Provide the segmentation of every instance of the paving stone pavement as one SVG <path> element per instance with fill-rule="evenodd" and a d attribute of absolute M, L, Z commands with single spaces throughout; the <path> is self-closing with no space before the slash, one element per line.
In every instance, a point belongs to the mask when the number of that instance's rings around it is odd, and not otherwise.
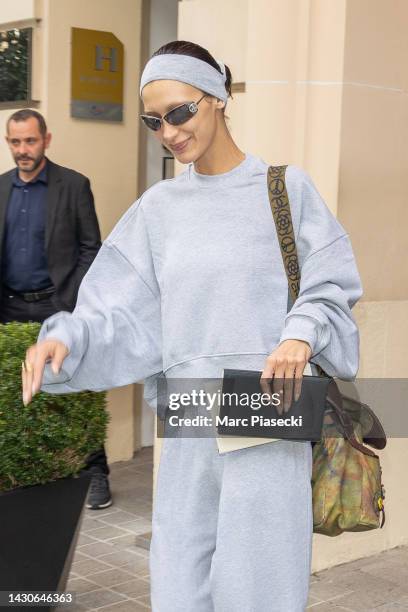
<path fill-rule="evenodd" d="M 130 462 L 119 462 L 111 466 L 110 480 L 114 503 L 112 507 L 99 511 L 85 510 L 81 530 L 67 589 L 77 594 L 75 606 L 59 608 L 65 612 L 74 612 L 99 610 L 103 612 L 145 612 L 150 609 L 148 551 L 143 546 L 148 546 L 145 535 L 151 528 L 153 449 L 149 447 L 137 452 Z M 399 547 L 380 554 L 341 565 L 312 575 L 308 608 L 313 612 L 394 612 L 408 609 L 408 547 Z"/>
<path fill-rule="evenodd" d="M 137 540 L 146 547 L 146 538 L 140 537 L 151 530 L 153 454 L 151 446 L 140 450 L 131 461 L 114 463 L 111 467 L 110 482 L 114 502 L 113 506 L 103 510 L 91 510 L 85 509 L 80 534 L 66 591 L 76 592 L 76 605 L 58 609 L 67 612 L 99 610 L 106 612 L 145 612 L 150 609 L 148 549 L 135 545 Z"/>

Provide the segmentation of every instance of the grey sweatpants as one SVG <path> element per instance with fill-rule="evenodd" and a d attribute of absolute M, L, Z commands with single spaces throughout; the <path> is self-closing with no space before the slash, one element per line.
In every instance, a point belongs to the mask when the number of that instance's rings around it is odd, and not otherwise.
<path fill-rule="evenodd" d="M 152 537 L 150 557 L 152 612 L 303 612 L 307 603 L 311 562 L 312 530 L 311 472 L 312 468 L 312 448 L 309 442 L 278 441 L 219 455 L 215 438 L 165 438 L 163 444 L 153 514 Z"/>

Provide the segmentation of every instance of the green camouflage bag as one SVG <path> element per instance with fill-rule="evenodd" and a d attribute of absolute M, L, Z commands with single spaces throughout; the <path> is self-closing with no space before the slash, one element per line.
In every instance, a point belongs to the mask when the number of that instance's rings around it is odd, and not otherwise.
<path fill-rule="evenodd" d="M 385 491 L 381 481 L 382 472 L 378 456 L 362 443 L 367 440 L 377 448 L 384 448 L 386 443 L 385 434 L 377 418 L 366 405 L 360 404 L 363 411 L 358 420 L 353 420 L 344 404 L 360 403 L 341 395 L 334 381 L 330 381 L 336 386 L 330 389 L 327 399 L 328 407 L 325 414 L 322 439 L 313 446 L 313 468 L 312 481 L 313 503 L 313 532 L 335 537 L 345 531 L 363 531 L 382 527 L 385 521 L 384 506 Z M 367 425 L 364 421 L 371 421 L 371 425 Z M 364 414 L 371 418 L 364 418 Z"/>

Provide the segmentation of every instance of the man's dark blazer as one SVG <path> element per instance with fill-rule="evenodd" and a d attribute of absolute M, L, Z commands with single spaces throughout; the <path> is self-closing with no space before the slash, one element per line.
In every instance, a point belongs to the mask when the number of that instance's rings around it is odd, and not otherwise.
<path fill-rule="evenodd" d="M 101 245 L 100 231 L 94 205 L 94 200 L 88 178 L 75 171 L 56 164 L 48 160 L 46 216 L 45 243 L 49 275 L 55 287 L 55 294 L 51 297 L 57 310 L 74 310 L 78 289 L 82 279 L 95 257 Z M 10 196 L 14 169 L 0 175 L 0 280 L 1 281 L 1 261 L 7 204 Z M 0 298 L 2 284 L 0 283 Z"/>

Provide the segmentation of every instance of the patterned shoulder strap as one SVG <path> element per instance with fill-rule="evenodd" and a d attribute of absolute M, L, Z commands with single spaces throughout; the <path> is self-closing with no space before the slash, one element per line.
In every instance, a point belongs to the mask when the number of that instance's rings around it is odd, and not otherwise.
<path fill-rule="evenodd" d="M 288 281 L 289 289 L 289 296 L 293 304 L 299 294 L 300 286 L 300 271 L 289 200 L 286 188 L 285 179 L 285 173 L 287 165 L 281 166 L 269 166 L 267 176 L 268 192 L 272 213 L 274 220 L 279 241 L 281 253 Z M 316 369 L 318 376 L 328 376 L 322 368 L 314 362 L 310 362 Z"/>
<path fill-rule="evenodd" d="M 290 206 L 285 181 L 285 173 L 287 166 L 282 166 L 270 166 L 268 169 L 267 178 L 268 192 L 272 214 L 274 219 L 282 257 L 289 285 L 290 296 L 293 303 L 299 294 L 300 284 L 300 272 Z"/>

